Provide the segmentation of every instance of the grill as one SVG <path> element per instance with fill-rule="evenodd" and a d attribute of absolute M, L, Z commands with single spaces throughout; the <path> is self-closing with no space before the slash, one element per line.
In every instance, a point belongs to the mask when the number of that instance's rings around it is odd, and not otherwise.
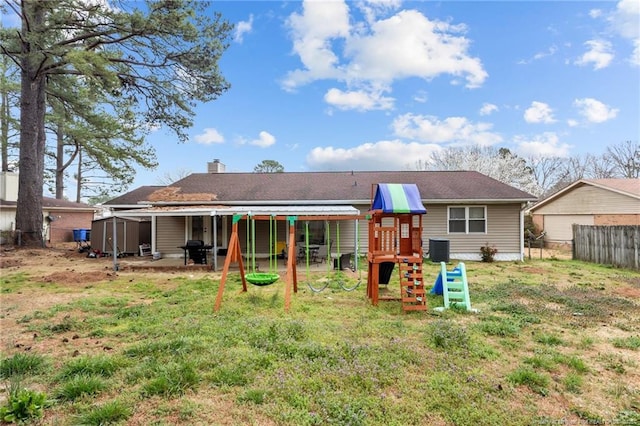
<path fill-rule="evenodd" d="M 203 240 L 187 240 L 185 246 L 187 249 L 192 248 L 199 248 L 205 245 Z"/>
<path fill-rule="evenodd" d="M 191 260 L 196 264 L 207 264 L 207 252 L 213 247 L 209 245 L 205 245 L 203 240 L 187 240 L 184 246 L 179 247 L 185 251 L 185 263 L 186 265 L 187 259 Z"/>

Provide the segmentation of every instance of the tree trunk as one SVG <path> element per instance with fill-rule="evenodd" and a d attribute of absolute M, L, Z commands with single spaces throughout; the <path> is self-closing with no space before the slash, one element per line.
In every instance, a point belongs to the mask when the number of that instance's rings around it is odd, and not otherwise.
<path fill-rule="evenodd" d="M 57 149 L 56 156 L 55 179 L 55 199 L 63 199 L 64 197 L 64 127 L 62 123 L 57 123 L 56 134 L 56 145 Z"/>
<path fill-rule="evenodd" d="M 43 58 L 37 53 L 38 47 L 32 45 L 28 38 L 24 38 L 22 44 L 22 54 L 20 119 L 21 123 L 19 163 L 19 183 L 16 216 L 16 229 L 22 246 L 44 246 L 43 231 L 43 218 L 42 203 L 44 182 L 45 124 L 45 94 L 46 76 L 39 71 Z M 24 2 L 23 34 L 37 33 L 43 22 L 44 12 L 37 2 Z"/>
<path fill-rule="evenodd" d="M 1 153 L 1 171 L 5 172 L 9 170 L 8 163 L 8 150 L 9 142 L 8 144 L 9 134 L 9 124 L 10 115 L 9 100 L 8 93 L 3 90 L 1 94 L 0 107 L 0 116 L 2 119 L 0 123 Z"/>
<path fill-rule="evenodd" d="M 78 157 L 77 181 L 76 202 L 79 203 L 81 202 L 82 184 L 82 147 L 78 147 Z"/>

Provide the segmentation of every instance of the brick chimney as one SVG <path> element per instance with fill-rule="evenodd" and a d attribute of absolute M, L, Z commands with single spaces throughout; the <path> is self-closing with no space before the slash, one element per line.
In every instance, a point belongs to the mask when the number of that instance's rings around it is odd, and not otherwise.
<path fill-rule="evenodd" d="M 219 159 L 214 159 L 213 162 L 209 162 L 207 163 L 207 167 L 208 173 L 224 173 L 225 171 L 225 164 L 221 163 Z"/>

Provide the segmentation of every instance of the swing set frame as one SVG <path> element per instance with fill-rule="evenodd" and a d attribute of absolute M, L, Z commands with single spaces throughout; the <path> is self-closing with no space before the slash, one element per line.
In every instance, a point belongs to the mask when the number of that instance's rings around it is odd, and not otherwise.
<path fill-rule="evenodd" d="M 287 265 L 285 281 L 285 311 L 289 313 L 291 302 L 291 293 L 297 293 L 298 289 L 298 285 L 296 259 L 296 248 L 294 243 L 296 240 L 296 223 L 299 219 L 309 221 L 356 221 L 367 219 L 366 215 L 310 215 L 300 216 L 278 215 L 268 215 L 260 214 L 256 215 L 246 214 L 234 214 L 232 222 L 232 228 L 227 251 L 214 308 L 215 312 L 219 311 L 221 306 L 227 278 L 232 263 L 237 263 L 239 270 L 242 284 L 242 288 L 241 292 L 247 292 L 247 274 L 244 267 L 242 251 L 240 245 L 238 227 L 238 222 L 243 219 L 250 220 L 267 220 L 282 221 L 288 223 L 288 239 L 289 243 L 287 255 Z M 359 232 L 358 226 L 356 226 L 357 232 Z M 255 263 L 255 256 L 253 260 Z"/>

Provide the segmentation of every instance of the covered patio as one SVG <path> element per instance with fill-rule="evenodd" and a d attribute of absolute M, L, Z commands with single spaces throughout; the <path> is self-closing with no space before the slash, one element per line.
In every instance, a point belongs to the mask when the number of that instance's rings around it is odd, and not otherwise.
<path fill-rule="evenodd" d="M 355 220 L 353 240 L 342 246 L 350 246 L 354 252 L 358 252 L 359 248 L 357 219 L 361 218 L 359 210 L 351 206 L 325 206 L 319 205 L 297 206 L 258 206 L 254 205 L 238 206 L 203 205 L 199 206 L 170 205 L 156 205 L 156 206 L 130 210 L 114 211 L 111 222 L 115 224 L 117 218 L 145 217 L 151 219 L 151 252 L 159 256 L 131 259 L 121 262 L 123 267 L 151 269 L 174 268 L 203 268 L 218 271 L 225 262 L 229 236 L 226 224 L 233 215 L 240 215 L 244 217 L 263 221 L 272 218 L 281 223 L 284 231 L 287 219 L 292 217 L 299 221 L 322 221 Z M 206 257 L 205 265 L 195 265 L 188 262 L 181 246 L 191 239 L 201 239 L 211 248 Z M 195 217 L 210 217 L 212 225 L 210 230 L 204 237 L 194 238 L 194 231 L 189 225 Z M 253 258 L 256 263 L 256 269 L 267 269 L 269 253 L 242 253 L 245 259 Z M 320 271 L 328 267 L 327 262 L 331 262 L 337 253 L 329 253 L 325 262 L 311 262 L 309 268 Z M 118 242 L 113 241 L 114 270 L 117 266 L 116 261 Z M 286 268 L 286 258 L 278 258 L 276 263 L 278 268 Z M 176 251 L 167 255 L 159 253 L 168 247 L 175 247 Z M 287 248 L 292 242 L 287 232 L 285 241 Z M 300 267 L 306 268 L 306 257 L 299 261 Z M 164 225 L 170 220 L 174 221 L 172 227 Z M 271 238 L 266 234 L 259 237 L 263 239 Z M 181 223 L 175 220 L 182 219 Z"/>

